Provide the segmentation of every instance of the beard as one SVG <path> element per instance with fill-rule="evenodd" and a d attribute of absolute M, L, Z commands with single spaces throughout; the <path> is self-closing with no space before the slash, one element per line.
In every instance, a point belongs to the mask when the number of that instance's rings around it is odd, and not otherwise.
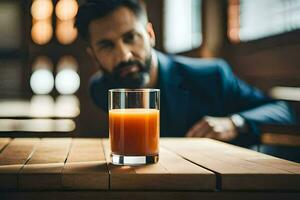
<path fill-rule="evenodd" d="M 105 76 L 109 79 L 112 84 L 113 88 L 139 88 L 143 87 L 150 82 L 150 72 L 152 57 L 151 52 L 147 57 L 143 64 L 141 61 L 135 60 L 131 60 L 126 62 L 122 62 L 115 66 L 112 72 L 109 72 L 102 67 L 101 68 L 103 71 Z"/>

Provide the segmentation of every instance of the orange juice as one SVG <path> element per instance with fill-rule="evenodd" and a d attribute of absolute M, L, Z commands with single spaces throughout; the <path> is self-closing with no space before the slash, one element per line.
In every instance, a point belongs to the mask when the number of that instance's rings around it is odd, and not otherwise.
<path fill-rule="evenodd" d="M 113 154 L 132 156 L 154 155 L 158 154 L 158 150 L 159 146 L 158 142 L 159 140 L 159 110 L 155 109 L 149 109 L 131 108 L 129 109 L 113 109 L 109 111 L 109 132 L 110 136 L 111 148 Z"/>

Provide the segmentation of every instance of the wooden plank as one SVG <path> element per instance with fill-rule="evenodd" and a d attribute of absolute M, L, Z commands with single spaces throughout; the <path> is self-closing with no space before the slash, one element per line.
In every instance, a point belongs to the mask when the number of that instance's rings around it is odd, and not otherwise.
<path fill-rule="evenodd" d="M 232 156 L 241 159 L 249 161 L 256 163 L 274 168 L 279 169 L 290 172 L 295 174 L 299 174 L 300 172 L 300 164 L 295 162 L 290 161 L 279 158 L 265 154 L 253 151 L 248 149 L 226 144 L 227 143 L 219 143 L 219 145 L 224 145 L 229 147 L 226 151 L 222 151 L 227 155 Z M 214 142 L 218 143 L 218 140 Z"/>
<path fill-rule="evenodd" d="M 262 158 L 267 159 L 274 158 L 260 153 L 209 139 L 200 138 L 196 139 L 170 139 L 162 140 L 162 145 L 186 158 L 219 174 L 220 180 L 218 184 L 222 190 L 300 190 L 300 174 L 298 173 L 298 164 L 294 163 L 292 165 L 289 161 L 283 162 L 281 166 L 277 163 L 272 163 L 262 159 Z M 281 163 L 281 161 L 277 160 L 275 161 Z M 289 167 L 281 167 L 285 165 Z"/>
<path fill-rule="evenodd" d="M 18 139 L 13 139 L 9 144 L 2 152 L 0 155 L 0 188 L 1 190 L 6 189 L 17 189 L 18 187 L 18 174 L 21 169 L 26 162 L 27 161 L 34 150 L 35 146 L 39 143 L 39 139 L 21 138 L 16 138 Z"/>
<path fill-rule="evenodd" d="M 62 189 L 61 177 L 64 164 L 68 154 L 71 143 L 72 138 L 43 138 L 40 143 L 37 147 L 36 150 L 28 162 L 24 166 L 20 172 L 19 179 L 19 189 L 43 189 L 47 190 L 52 189 Z"/>
<path fill-rule="evenodd" d="M 295 174 L 300 174 L 300 164 L 298 163 L 274 157 L 269 157 L 271 158 L 247 158 L 247 160 L 261 164 L 268 166 L 271 166 L 280 169 L 288 171 Z"/>
<path fill-rule="evenodd" d="M 63 200 L 67 199 L 78 200 L 86 199 L 91 200 L 97 200 L 101 199 L 112 200 L 138 200 L 143 199 L 148 200 L 152 199 L 159 200 L 196 200 L 200 199 L 207 200 L 207 199 L 212 200 L 255 200 L 300 200 L 300 193 L 292 192 L 269 191 L 261 192 L 215 192 L 193 191 L 49 191 L 45 192 L 39 191 L 27 191 L 25 192 L 6 192 L 0 193 L 0 199 L 3 200 L 30 200 L 34 199 L 53 200 Z"/>
<path fill-rule="evenodd" d="M 157 164 L 137 166 L 116 166 L 110 163 L 107 165 L 110 173 L 110 189 L 115 190 L 115 189 L 142 190 L 215 190 L 216 178 L 215 174 L 186 160 L 172 152 L 161 147 L 160 154 L 160 159 Z M 108 140 L 104 140 L 103 143 L 106 157 L 109 162 L 110 160 L 110 149 Z"/>
<path fill-rule="evenodd" d="M 107 190 L 109 187 L 109 176 L 106 162 L 103 150 L 102 143 L 100 139 L 73 139 L 71 149 L 67 160 L 63 170 L 62 181 L 63 187 L 67 189 L 101 189 Z"/>
<path fill-rule="evenodd" d="M 2 152 L 3 148 L 12 140 L 9 138 L 0 138 L 0 152 Z"/>

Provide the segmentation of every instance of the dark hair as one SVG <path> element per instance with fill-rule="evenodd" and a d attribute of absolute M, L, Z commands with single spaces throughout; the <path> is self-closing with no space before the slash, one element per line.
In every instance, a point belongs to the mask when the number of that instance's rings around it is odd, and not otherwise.
<path fill-rule="evenodd" d="M 145 24 L 148 20 L 147 19 L 147 15 L 144 7 L 141 1 L 139 0 L 87 0 L 86 3 L 82 4 L 79 8 L 79 9 L 78 13 L 76 17 L 75 26 L 78 30 L 80 36 L 87 40 L 88 40 L 89 36 L 89 30 L 88 30 L 90 22 L 94 20 L 95 19 L 103 17 L 108 15 L 120 7 L 124 6 L 128 8 L 134 13 L 136 17 L 142 19 Z"/>

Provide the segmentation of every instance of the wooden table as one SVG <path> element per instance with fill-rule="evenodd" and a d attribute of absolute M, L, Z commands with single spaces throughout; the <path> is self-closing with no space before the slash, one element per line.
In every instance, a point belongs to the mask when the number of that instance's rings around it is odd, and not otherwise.
<path fill-rule="evenodd" d="M 110 150 L 108 139 L 50 138 L 0 138 L 0 199 L 105 199 L 219 199 L 249 199 L 253 200 L 264 199 L 300 199 L 300 164 L 270 156 L 210 139 L 189 139 L 185 138 L 177 139 L 166 138 L 161 139 L 160 160 L 157 164 L 133 167 L 125 166 L 114 166 L 109 161 Z"/>

